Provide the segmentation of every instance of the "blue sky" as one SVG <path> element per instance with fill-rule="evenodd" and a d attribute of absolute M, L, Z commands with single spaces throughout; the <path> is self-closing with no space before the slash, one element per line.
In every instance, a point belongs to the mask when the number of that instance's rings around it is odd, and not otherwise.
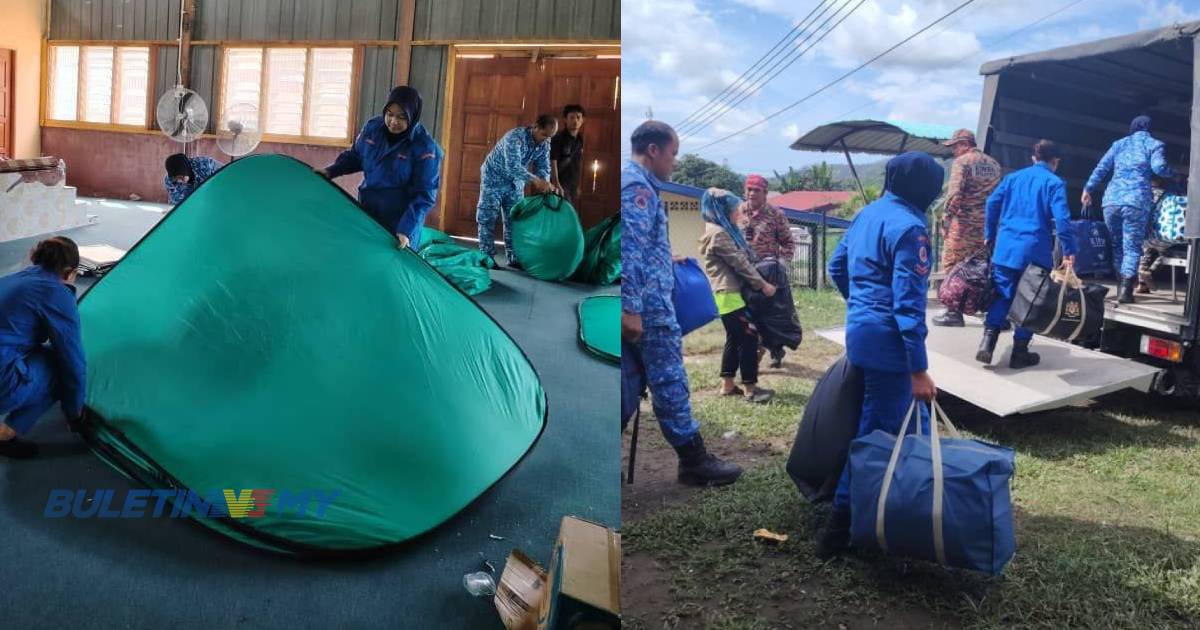
<path fill-rule="evenodd" d="M 805 131 L 831 120 L 856 118 L 889 119 L 977 128 L 982 82 L 978 68 L 988 60 L 1098 39 L 1200 18 L 1200 0 L 1085 0 L 1014 37 L 1011 33 L 1069 4 L 1073 0 L 976 0 L 960 12 L 837 86 L 755 129 L 698 152 L 702 157 L 727 164 L 742 173 L 765 173 L 822 161 L 843 162 L 841 155 L 792 151 L 788 146 Z M 751 65 L 818 4 L 819 0 L 622 0 L 622 92 L 623 155 L 628 155 L 628 133 L 652 110 L 654 117 L 674 125 L 701 107 Z M 850 17 L 766 86 L 702 130 L 682 141 L 682 155 L 757 121 L 813 91 L 899 41 L 961 4 L 962 0 L 866 0 Z"/>

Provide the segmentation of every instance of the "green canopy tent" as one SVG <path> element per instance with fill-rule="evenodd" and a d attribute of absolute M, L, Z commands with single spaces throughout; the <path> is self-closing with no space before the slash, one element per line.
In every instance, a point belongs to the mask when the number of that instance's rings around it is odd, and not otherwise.
<path fill-rule="evenodd" d="M 298 161 L 277 154 L 243 157 L 211 177 L 153 229 L 80 301 L 89 382 L 83 432 L 96 454 L 124 474 L 152 488 L 172 490 L 176 509 L 184 490 L 215 500 L 195 520 L 221 533 L 259 547 L 304 556 L 360 554 L 390 548 L 435 528 L 483 494 L 533 448 L 545 425 L 548 404 L 537 374 L 519 347 L 491 317 L 411 250 L 398 250 L 394 237 L 368 217 L 351 198 Z M 256 503 L 260 516 L 239 513 L 231 499 L 256 490 L 270 499 Z"/>

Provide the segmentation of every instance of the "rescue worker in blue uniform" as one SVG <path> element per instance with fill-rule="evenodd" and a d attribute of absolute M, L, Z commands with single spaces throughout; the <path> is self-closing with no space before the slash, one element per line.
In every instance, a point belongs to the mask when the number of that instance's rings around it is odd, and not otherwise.
<path fill-rule="evenodd" d="M 551 139 L 559 129 L 557 119 L 550 115 L 540 115 L 533 125 L 512 129 L 499 140 L 488 154 L 480 167 L 481 185 L 476 214 L 480 250 L 491 257 L 495 256 L 494 232 L 497 219 L 502 218 L 505 248 L 509 266 L 518 269 L 522 269 L 512 244 L 510 210 L 522 200 L 526 184 L 532 184 L 536 192 L 545 193 L 554 189 L 549 181 L 551 170 L 550 159 Z M 531 165 L 536 172 L 530 171 Z"/>
<path fill-rule="evenodd" d="M 401 85 L 392 90 L 381 115 L 373 118 L 366 123 L 351 148 L 340 154 L 333 164 L 315 171 L 331 179 L 362 171 L 365 177 L 358 191 L 360 204 L 372 218 L 397 238 L 399 248 L 418 249 L 426 216 L 436 202 L 440 179 L 443 150 L 420 122 L 422 99 L 417 89 Z"/>
<path fill-rule="evenodd" d="M 184 153 L 177 153 L 167 157 L 165 163 L 166 174 L 164 181 L 169 203 L 174 206 L 180 203 L 200 185 L 216 173 L 222 166 L 217 160 L 206 156 L 187 157 Z"/>
<path fill-rule="evenodd" d="M 1165 178 L 1173 177 L 1174 173 L 1166 161 L 1163 143 L 1150 135 L 1151 117 L 1143 115 L 1133 119 L 1130 126 L 1130 134 L 1115 141 L 1094 169 L 1085 186 L 1081 199 L 1085 206 L 1092 204 L 1092 193 L 1111 176 L 1101 204 L 1110 235 L 1113 261 L 1119 277 L 1118 303 L 1133 303 L 1138 269 L 1151 213 L 1154 207 L 1151 182 L 1153 174 Z"/>
<path fill-rule="evenodd" d="M 926 339 L 926 306 L 931 259 L 926 211 L 941 192 L 945 171 L 929 154 L 911 151 L 891 159 L 886 166 L 884 196 L 862 209 L 838 246 L 827 268 L 830 276 L 847 302 L 846 347 L 848 360 L 864 373 L 864 397 L 857 435 L 861 437 L 879 429 L 896 434 L 912 401 L 932 401 L 937 389 L 927 370 Z M 844 552 L 849 542 L 850 514 L 848 461 L 835 493 L 832 512 L 817 541 L 817 555 L 824 560 Z M 927 428 L 929 410 L 920 405 L 922 430 Z"/>
<path fill-rule="evenodd" d="M 1063 181 L 1055 173 L 1060 163 L 1060 153 L 1056 144 L 1048 140 L 1040 140 L 1033 147 L 1033 165 L 1010 174 L 1003 179 L 986 201 L 985 243 L 993 248 L 992 259 L 993 300 L 987 312 L 983 337 L 975 359 L 990 365 L 1000 332 L 1006 325 L 1007 315 L 1025 267 L 1032 264 L 1049 270 L 1053 265 L 1053 232 L 1057 233 L 1062 248 L 1064 265 L 1073 265 L 1077 248 Z M 1014 344 L 1009 363 L 1010 368 L 1019 369 L 1034 366 L 1040 362 L 1040 356 L 1028 350 L 1033 332 L 1018 326 L 1014 332 Z"/>
<path fill-rule="evenodd" d="M 28 458 L 37 455 L 37 445 L 21 439 L 57 400 L 73 430 L 82 411 L 85 393 L 85 359 L 82 346 L 80 322 L 73 285 L 79 261 L 79 250 L 74 242 L 64 237 L 54 237 L 38 242 L 30 256 L 33 265 L 19 272 L 0 278 L 0 415 L 8 414 L 0 428 L 0 455 L 16 458 Z"/>
<path fill-rule="evenodd" d="M 621 322 L 623 371 L 643 372 L 649 385 L 654 412 L 664 436 L 679 455 L 678 481 L 691 485 L 720 485 L 734 483 L 743 470 L 735 464 L 723 461 L 707 451 L 690 406 L 690 393 L 682 355 L 682 335 L 673 307 L 674 270 L 665 209 L 658 196 L 661 181 L 669 179 L 674 167 L 679 144 L 677 135 L 669 125 L 658 121 L 647 121 L 634 130 L 631 139 L 632 157 L 621 172 L 622 260 L 622 315 Z"/>

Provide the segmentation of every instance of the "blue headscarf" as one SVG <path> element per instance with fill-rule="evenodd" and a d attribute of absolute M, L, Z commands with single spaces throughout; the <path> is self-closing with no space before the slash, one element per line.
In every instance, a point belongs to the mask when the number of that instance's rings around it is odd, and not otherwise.
<path fill-rule="evenodd" d="M 1149 132 L 1151 125 L 1151 118 L 1146 115 L 1139 115 L 1131 121 L 1129 133 L 1132 134 L 1141 131 Z"/>
<path fill-rule="evenodd" d="M 701 215 L 704 221 L 722 227 L 733 239 L 736 245 L 747 253 L 751 250 L 741 231 L 732 221 L 731 217 L 741 202 L 740 198 L 728 191 L 714 187 L 706 190 L 701 199 L 700 207 Z"/>
<path fill-rule="evenodd" d="M 944 174 L 944 170 L 929 154 L 914 151 L 902 154 L 889 160 L 885 167 L 885 190 L 899 197 L 922 212 L 926 211 L 942 190 Z"/>

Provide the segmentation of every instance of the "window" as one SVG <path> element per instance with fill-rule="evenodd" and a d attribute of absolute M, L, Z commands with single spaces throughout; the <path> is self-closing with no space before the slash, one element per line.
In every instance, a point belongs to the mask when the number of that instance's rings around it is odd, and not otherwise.
<path fill-rule="evenodd" d="M 48 104 L 48 117 L 53 120 L 145 127 L 147 123 L 147 102 L 150 64 L 150 49 L 145 47 L 90 46 L 50 46 L 50 74 Z"/>
<path fill-rule="evenodd" d="M 351 90 L 354 60 L 354 50 L 350 48 L 307 48 L 303 47 L 245 48 L 224 48 L 224 66 L 221 105 L 222 116 L 236 106 L 246 105 L 258 108 L 260 124 L 265 134 L 273 136 L 349 140 L 351 133 Z"/>

